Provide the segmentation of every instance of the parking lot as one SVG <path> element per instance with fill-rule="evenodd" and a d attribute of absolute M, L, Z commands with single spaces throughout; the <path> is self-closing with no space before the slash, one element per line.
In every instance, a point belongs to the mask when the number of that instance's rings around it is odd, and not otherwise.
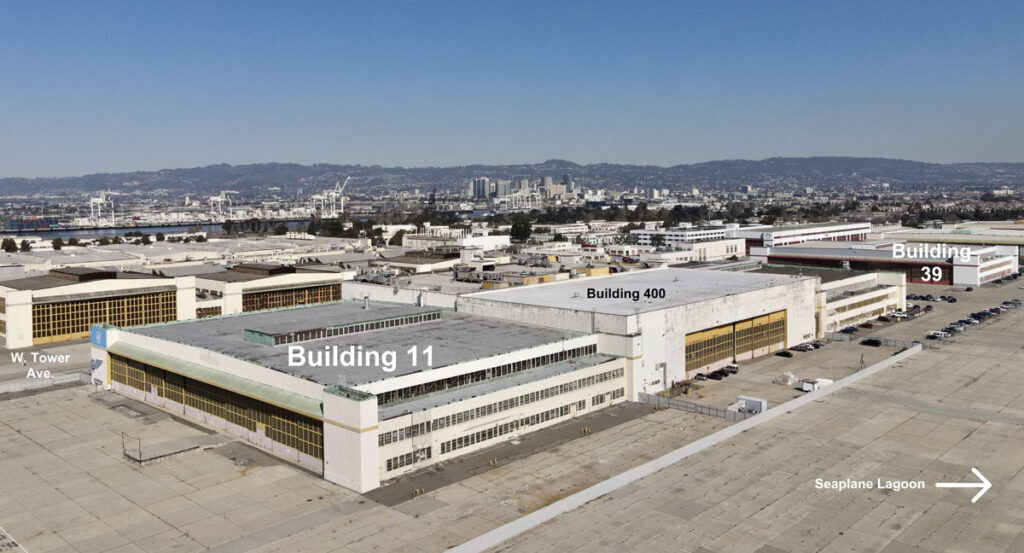
<path fill-rule="evenodd" d="M 1018 287 L 1024 284 L 1024 279 L 1007 281 L 1001 284 L 987 284 L 966 293 L 962 287 L 915 284 L 908 285 L 908 294 L 929 295 L 937 296 L 944 295 L 955 297 L 958 302 L 952 303 L 941 301 L 932 302 L 917 300 L 907 300 L 922 306 L 931 305 L 933 310 L 917 318 L 893 324 L 889 324 L 867 331 L 863 330 L 853 336 L 858 339 L 868 336 L 875 337 L 882 337 L 899 340 L 911 340 L 928 341 L 925 336 L 929 331 L 940 330 L 951 323 L 965 318 L 971 313 L 998 306 L 1004 301 L 1016 299 L 1024 299 L 1024 291 Z M 962 334 L 954 334 L 948 339 L 955 341 L 983 326 L 990 325 L 1003 316 L 996 316 L 972 326 Z"/>

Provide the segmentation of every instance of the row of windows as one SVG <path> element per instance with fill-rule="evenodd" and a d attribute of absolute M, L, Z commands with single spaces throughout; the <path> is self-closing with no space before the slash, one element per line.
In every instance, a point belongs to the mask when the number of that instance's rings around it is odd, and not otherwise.
<path fill-rule="evenodd" d="M 70 339 L 88 336 L 91 325 L 104 323 L 120 326 L 135 326 L 177 320 L 176 291 L 170 291 L 139 295 L 74 301 L 68 302 L 33 304 L 32 311 L 33 338 L 42 342 L 53 341 L 46 339 L 57 337 Z"/>
<path fill-rule="evenodd" d="M 218 316 L 222 314 L 222 307 L 218 305 L 218 306 L 207 307 L 203 307 L 197 308 L 196 313 L 197 318 L 204 318 L 209 317 Z"/>
<path fill-rule="evenodd" d="M 880 316 L 886 311 L 882 307 L 868 312 L 863 313 L 846 319 L 841 320 L 836 323 L 835 328 L 844 328 L 848 326 L 859 324 L 860 322 Z M 889 306 L 891 307 L 890 311 L 894 311 L 896 306 Z"/>
<path fill-rule="evenodd" d="M 786 334 L 786 320 L 779 312 L 768 315 L 687 335 L 685 361 L 687 370 L 695 370 L 717 362 L 780 344 L 785 344 Z M 707 338 L 701 339 L 704 334 Z"/>
<path fill-rule="evenodd" d="M 481 381 L 517 373 L 526 370 L 567 360 L 594 354 L 598 350 L 595 344 L 551 354 L 473 372 L 445 379 L 385 392 L 378 394 L 378 405 L 382 406 L 401 401 L 470 384 Z"/>
<path fill-rule="evenodd" d="M 6 298 L 4 297 L 0 297 L 0 314 L 6 313 Z"/>
<path fill-rule="evenodd" d="M 344 335 L 423 322 L 440 319 L 442 315 L 438 312 L 410 316 L 373 322 L 353 324 L 345 326 L 299 332 L 293 334 L 277 336 L 274 337 L 274 346 L 288 343 L 301 342 L 335 336 Z"/>
<path fill-rule="evenodd" d="M 141 362 L 116 355 L 111 355 L 111 380 L 128 386 L 210 414 L 254 432 L 264 427 L 266 436 L 272 440 L 319 459 L 323 458 L 323 437 L 322 424 L 315 419 L 185 377 Z"/>
<path fill-rule="evenodd" d="M 566 416 L 571 412 L 571 404 L 549 410 L 513 421 L 495 426 L 478 432 L 441 443 L 441 455 L 469 446 L 511 433 L 523 427 L 539 424 L 555 418 Z"/>
<path fill-rule="evenodd" d="M 247 293 L 243 294 L 242 304 L 243 312 L 246 312 L 328 302 L 337 301 L 341 299 L 341 284 L 336 284 L 285 290 L 276 290 Z"/>
<path fill-rule="evenodd" d="M 423 461 L 431 459 L 432 455 L 432 447 L 425 448 L 416 450 L 412 452 L 386 460 L 386 470 L 390 471 Z"/>
<path fill-rule="evenodd" d="M 0 319 L 0 334 L 5 335 L 6 337 L 7 331 L 6 324 L 6 320 Z"/>
<path fill-rule="evenodd" d="M 880 302 L 884 301 L 888 298 L 882 297 L 874 297 L 874 298 L 863 300 L 842 306 L 837 307 L 829 310 L 829 316 L 832 316 L 836 314 L 865 307 Z"/>
<path fill-rule="evenodd" d="M 380 434 L 377 441 L 381 446 L 431 432 L 440 429 L 511 409 L 538 401 L 564 394 L 624 376 L 624 369 L 621 368 L 605 372 L 497 402 L 460 412 L 433 420 L 420 423 Z"/>

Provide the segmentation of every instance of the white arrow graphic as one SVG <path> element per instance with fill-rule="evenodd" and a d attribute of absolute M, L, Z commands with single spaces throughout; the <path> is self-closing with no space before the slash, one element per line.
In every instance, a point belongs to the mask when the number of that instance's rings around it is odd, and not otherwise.
<path fill-rule="evenodd" d="M 972 467 L 972 471 L 980 481 L 979 483 L 935 483 L 936 487 L 941 488 L 980 488 L 979 492 L 975 495 L 971 501 L 973 503 L 977 502 L 992 486 L 989 480 L 982 475 L 978 469 Z"/>

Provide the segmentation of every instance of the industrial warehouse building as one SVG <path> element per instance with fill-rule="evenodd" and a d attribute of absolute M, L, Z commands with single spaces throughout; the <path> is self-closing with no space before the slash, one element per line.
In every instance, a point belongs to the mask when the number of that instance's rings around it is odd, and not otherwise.
<path fill-rule="evenodd" d="M 862 272 L 837 269 L 828 269 L 769 265 L 762 267 L 753 272 L 814 277 L 817 281 L 816 292 L 816 318 L 817 337 L 822 338 L 828 333 L 875 319 L 881 316 L 906 309 L 906 275 L 901 272 Z"/>
<path fill-rule="evenodd" d="M 791 245 L 814 241 L 837 241 L 844 242 L 866 240 L 871 230 L 871 222 L 836 223 L 815 223 L 792 225 L 786 225 L 761 228 L 740 229 L 735 232 L 734 237 L 745 238 L 748 251 L 753 247 L 763 246 L 767 247 Z"/>
<path fill-rule="evenodd" d="M 665 268 L 476 293 L 457 298 L 455 309 L 356 300 L 152 325 L 128 329 L 103 325 L 92 328 L 92 378 L 96 384 L 227 431 L 320 474 L 326 479 L 358 491 L 372 490 L 385 481 L 617 403 L 662 390 L 678 382 L 729 363 L 769 354 L 816 337 L 821 279 L 812 276 Z M 843 292 L 875 293 L 866 277 L 854 276 Z"/>
<path fill-rule="evenodd" d="M 657 393 L 678 382 L 737 361 L 765 355 L 814 338 L 816 334 L 816 278 L 810 277 L 672 268 L 663 268 L 545 284 L 527 288 L 490 291 L 461 296 L 456 303 L 459 311 L 559 329 L 600 335 L 599 352 L 624 358 L 629 377 L 627 395 L 635 401 L 640 393 Z"/>
<path fill-rule="evenodd" d="M 206 317 L 336 301 L 341 299 L 341 283 L 346 280 L 353 280 L 356 270 L 340 270 L 328 272 L 318 269 L 262 263 L 241 263 L 224 270 L 195 275 L 195 285 L 199 298 L 196 304 L 196 317 Z"/>
<path fill-rule="evenodd" d="M 857 241 L 867 239 L 871 229 L 871 222 L 860 222 L 844 223 L 829 222 L 792 225 L 769 226 L 765 225 L 750 225 L 742 226 L 736 223 L 695 226 L 689 223 L 683 223 L 675 227 L 663 229 L 644 229 L 630 231 L 640 245 L 653 245 L 656 237 L 660 236 L 663 243 L 670 246 L 711 240 L 740 239 L 745 241 L 746 251 L 752 247 L 769 246 L 779 246 L 804 243 L 810 241 Z"/>
<path fill-rule="evenodd" d="M 164 278 L 156 275 L 83 267 L 68 267 L 50 270 L 47 275 L 22 278 L 0 282 L 0 336 L 8 350 L 88 337 L 92 324 L 107 323 L 123 326 L 151 324 L 195 317 L 195 277 Z"/>
<path fill-rule="evenodd" d="M 130 272 L 88 267 L 67 267 L 50 270 L 46 275 L 20 278 L 0 282 L 0 336 L 8 350 L 88 337 L 91 325 L 104 324 L 125 327 L 189 319 L 193 318 L 336 301 L 341 298 L 341 282 L 353 278 L 355 270 L 327 272 L 299 267 L 264 264 L 239 264 L 230 269 L 196 275 L 165 276 L 161 271 Z"/>
<path fill-rule="evenodd" d="M 626 359 L 601 353 L 598 334 L 517 323 L 435 308 L 355 301 L 155 325 L 132 329 L 95 326 L 92 335 L 93 381 L 102 386 L 220 428 L 323 475 L 328 480 L 361 492 L 376 488 L 379 482 L 626 400 Z"/>
<path fill-rule="evenodd" d="M 1018 271 L 1018 259 L 1016 255 L 1001 253 L 997 246 L 977 246 L 909 243 L 904 241 L 881 240 L 858 242 L 811 242 L 794 246 L 750 248 L 750 257 L 752 261 L 769 264 L 847 269 L 864 271 L 901 272 L 905 274 L 907 282 L 944 285 L 975 286 L 996 280 Z M 928 250 L 937 251 L 941 254 L 912 257 L 898 254 L 901 249 L 905 251 Z M 963 257 L 942 252 L 954 248 L 967 250 L 968 254 Z"/>
<path fill-rule="evenodd" d="M 873 234 L 873 238 L 884 240 L 899 240 L 920 243 L 937 243 L 955 245 L 982 246 L 995 246 L 998 254 L 1024 257 L 1024 221 L 987 221 L 985 222 L 963 223 L 944 225 L 942 229 L 920 228 L 901 228 Z"/>

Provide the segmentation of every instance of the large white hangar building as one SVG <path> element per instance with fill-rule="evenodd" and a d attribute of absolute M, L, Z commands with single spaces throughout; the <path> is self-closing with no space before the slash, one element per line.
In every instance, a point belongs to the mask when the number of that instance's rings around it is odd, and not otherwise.
<path fill-rule="evenodd" d="M 92 327 L 92 378 L 99 385 L 224 430 L 323 475 L 325 479 L 361 492 L 377 488 L 380 482 L 626 400 L 626 359 L 602 353 L 597 333 L 557 329 L 435 308 L 353 301 L 332 303 L 122 329 L 104 325 Z"/>
<path fill-rule="evenodd" d="M 656 393 L 677 382 L 736 361 L 765 355 L 814 338 L 816 333 L 816 278 L 803 276 L 666 268 L 477 293 L 460 297 L 456 307 L 461 312 L 500 318 L 517 323 L 528 323 L 560 330 L 599 335 L 599 352 L 627 359 L 628 396 L 635 401 L 639 392 Z"/>

